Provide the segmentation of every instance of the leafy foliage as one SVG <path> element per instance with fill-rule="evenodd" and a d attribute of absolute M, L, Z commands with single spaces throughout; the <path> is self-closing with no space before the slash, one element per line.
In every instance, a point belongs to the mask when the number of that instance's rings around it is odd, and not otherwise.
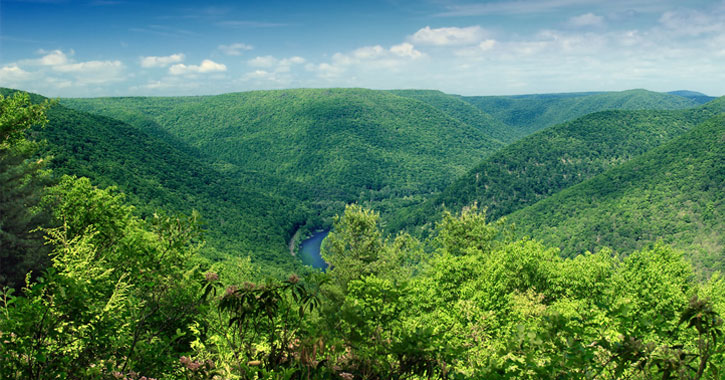
<path fill-rule="evenodd" d="M 53 248 L 51 268 L 36 282 L 29 282 L 18 297 L 5 290 L 0 330 L 12 338 L 0 343 L 0 357 L 4 358 L 0 370 L 3 378 L 11 379 L 80 378 L 108 378 L 114 373 L 160 373 L 168 371 L 178 352 L 184 352 L 190 344 L 188 325 L 198 316 L 198 264 L 192 259 L 199 231 L 195 215 L 190 218 L 157 216 L 147 224 L 132 215 L 130 207 L 122 203 L 122 197 L 111 189 L 102 190 L 92 187 L 87 179 L 65 178 L 47 194 L 47 202 L 53 203 L 54 215 L 61 226 L 47 231 Z"/>

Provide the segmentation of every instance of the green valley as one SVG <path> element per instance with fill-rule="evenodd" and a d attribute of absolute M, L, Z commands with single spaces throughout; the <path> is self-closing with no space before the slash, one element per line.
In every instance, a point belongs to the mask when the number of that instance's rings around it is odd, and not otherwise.
<path fill-rule="evenodd" d="M 687 97 L 644 92 L 530 96 L 546 112 L 528 127 L 514 126 L 500 113 L 485 113 L 473 98 L 420 90 L 318 89 L 269 91 L 188 97 L 72 98 L 48 106 L 38 94 L 27 99 L 12 90 L 3 90 L 0 175 L 9 194 L 0 223 L 2 248 L 0 280 L 13 286 L 0 291 L 0 378 L 167 379 L 465 379 L 612 378 L 717 378 L 725 362 L 721 315 L 725 317 L 725 281 L 718 271 L 724 269 L 725 97 L 699 105 Z M 589 106 L 597 111 L 548 127 L 546 118 L 571 117 Z M 306 267 L 294 253 L 301 240 L 305 240 L 304 259 L 327 271 Z M 17 271 L 32 271 L 24 288 Z M 575 107 L 563 100 L 578 99 Z"/>
<path fill-rule="evenodd" d="M 398 96 L 388 92 L 359 89 L 328 89 L 324 90 L 290 90 L 240 93 L 206 97 L 65 99 L 62 104 L 120 119 L 146 129 L 152 122 L 156 129 L 203 153 L 199 156 L 222 170 L 232 170 L 283 179 L 284 186 L 263 180 L 256 186 L 260 191 L 289 196 L 317 204 L 323 210 L 330 207 L 337 213 L 345 202 L 371 201 L 372 205 L 406 197 L 418 198 L 429 193 L 439 191 L 454 178 L 468 170 L 473 163 L 504 145 L 489 134 L 483 126 L 466 124 L 423 102 Z"/>
<path fill-rule="evenodd" d="M 725 380 L 725 0 L 675 1 L 506 0 L 256 1 L 0 0 L 0 380 Z"/>

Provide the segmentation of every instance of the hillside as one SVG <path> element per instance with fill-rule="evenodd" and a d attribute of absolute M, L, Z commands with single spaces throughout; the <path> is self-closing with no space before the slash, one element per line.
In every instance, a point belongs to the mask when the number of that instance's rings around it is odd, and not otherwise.
<path fill-rule="evenodd" d="M 708 118 L 725 111 L 725 104 L 720 100 L 689 110 L 675 111 L 604 111 L 585 116 L 574 121 L 555 126 L 529 136 L 508 146 L 494 154 L 449 186 L 439 195 L 428 200 L 421 205 L 400 210 L 391 224 L 391 230 L 408 225 L 422 225 L 433 220 L 443 207 L 454 211 L 474 203 L 486 208 L 490 219 L 495 219 L 537 202 L 556 193 L 561 190 L 581 182 L 629 160 L 682 134 Z"/>
<path fill-rule="evenodd" d="M 440 91 L 432 90 L 391 90 L 390 92 L 400 96 L 419 100 L 434 107 L 456 119 L 471 126 L 479 128 L 486 134 L 505 143 L 509 143 L 518 138 L 515 129 L 494 118 L 477 107 L 464 100 L 461 96 L 446 94 Z"/>
<path fill-rule="evenodd" d="M 687 252 L 701 268 L 725 270 L 725 204 L 725 115 L 720 115 L 701 124 L 683 136 L 580 184 L 567 189 L 509 216 L 509 220 L 515 223 L 519 232 L 561 248 L 564 255 L 570 256 L 601 247 L 608 246 L 619 252 L 628 252 L 661 240 Z"/>
<path fill-rule="evenodd" d="M 667 92 L 670 94 L 680 96 L 694 101 L 700 104 L 704 104 L 717 98 L 715 97 L 709 96 L 700 92 L 685 90 L 680 90 L 676 91 Z"/>
<path fill-rule="evenodd" d="M 359 89 L 305 89 L 301 90 L 259 91 L 198 97 L 63 99 L 68 106 L 122 119 L 144 129 L 151 125 L 159 129 L 148 133 L 165 133 L 172 136 L 172 143 L 183 143 L 201 152 L 199 157 L 224 170 L 233 170 L 285 179 L 291 186 L 263 182 L 258 185 L 260 192 L 283 193 L 306 202 L 312 202 L 322 209 L 338 213 L 345 202 L 364 201 L 383 207 L 396 207 L 397 201 L 409 197 L 420 197 L 440 190 L 450 183 L 451 179 L 463 174 L 476 162 L 501 147 L 501 143 L 488 135 L 479 127 L 466 124 L 421 101 L 402 97 L 388 92 Z"/>
<path fill-rule="evenodd" d="M 207 256 L 216 259 L 223 258 L 228 254 L 245 256 L 250 254 L 254 260 L 286 266 L 295 264 L 285 252 L 287 241 L 297 226 L 304 223 L 307 212 L 296 202 L 260 193 L 249 184 L 250 178 L 224 176 L 207 164 L 163 140 L 118 120 L 71 109 L 57 104 L 47 113 L 49 121 L 47 127 L 33 131 L 37 139 L 46 140 L 45 153 L 52 156 L 51 167 L 56 175 L 68 174 L 89 177 L 94 184 L 102 187 L 115 186 L 126 193 L 140 216 L 148 216 L 160 209 L 188 214 L 195 210 L 201 212 L 207 231 L 208 246 L 203 249 Z M 35 95 L 32 100 L 39 102 L 44 98 Z M 13 90 L 2 89 L 2 93 L 7 94 Z"/>
<path fill-rule="evenodd" d="M 683 109 L 695 106 L 699 103 L 681 96 L 644 90 L 630 90 L 619 92 L 555 94 L 546 94 L 511 96 L 464 97 L 463 99 L 511 127 L 522 137 L 550 126 L 572 120 L 591 113 L 608 110 L 666 110 Z"/>

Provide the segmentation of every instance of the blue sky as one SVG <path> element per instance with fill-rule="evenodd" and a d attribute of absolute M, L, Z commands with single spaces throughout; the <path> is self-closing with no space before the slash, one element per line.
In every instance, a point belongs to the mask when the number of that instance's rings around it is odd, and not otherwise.
<path fill-rule="evenodd" d="M 308 1 L 296 0 L 241 1 L 31 0 L 0 0 L 0 85 L 56 96 L 193 95 L 264 89 L 311 87 L 422 88 L 467 95 L 497 95 L 554 92 L 611 91 L 639 88 L 661 91 L 689 89 L 716 96 L 725 95 L 725 0 L 608 0 L 531 0 L 497 1 L 429 0 Z"/>

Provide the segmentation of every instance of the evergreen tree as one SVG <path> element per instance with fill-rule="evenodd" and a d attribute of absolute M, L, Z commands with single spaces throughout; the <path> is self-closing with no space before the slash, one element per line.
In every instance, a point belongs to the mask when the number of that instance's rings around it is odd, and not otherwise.
<path fill-rule="evenodd" d="M 45 225 L 48 217 L 39 205 L 43 187 L 49 182 L 49 174 L 43 170 L 45 160 L 32 158 L 38 149 L 38 144 L 27 139 L 26 132 L 30 126 L 47 123 L 45 115 L 48 103 L 32 104 L 28 95 L 24 93 L 16 93 L 11 97 L 0 96 L 0 286 L 8 285 L 12 287 L 20 287 L 27 271 L 41 269 L 47 261 L 48 250 L 37 227 Z"/>

